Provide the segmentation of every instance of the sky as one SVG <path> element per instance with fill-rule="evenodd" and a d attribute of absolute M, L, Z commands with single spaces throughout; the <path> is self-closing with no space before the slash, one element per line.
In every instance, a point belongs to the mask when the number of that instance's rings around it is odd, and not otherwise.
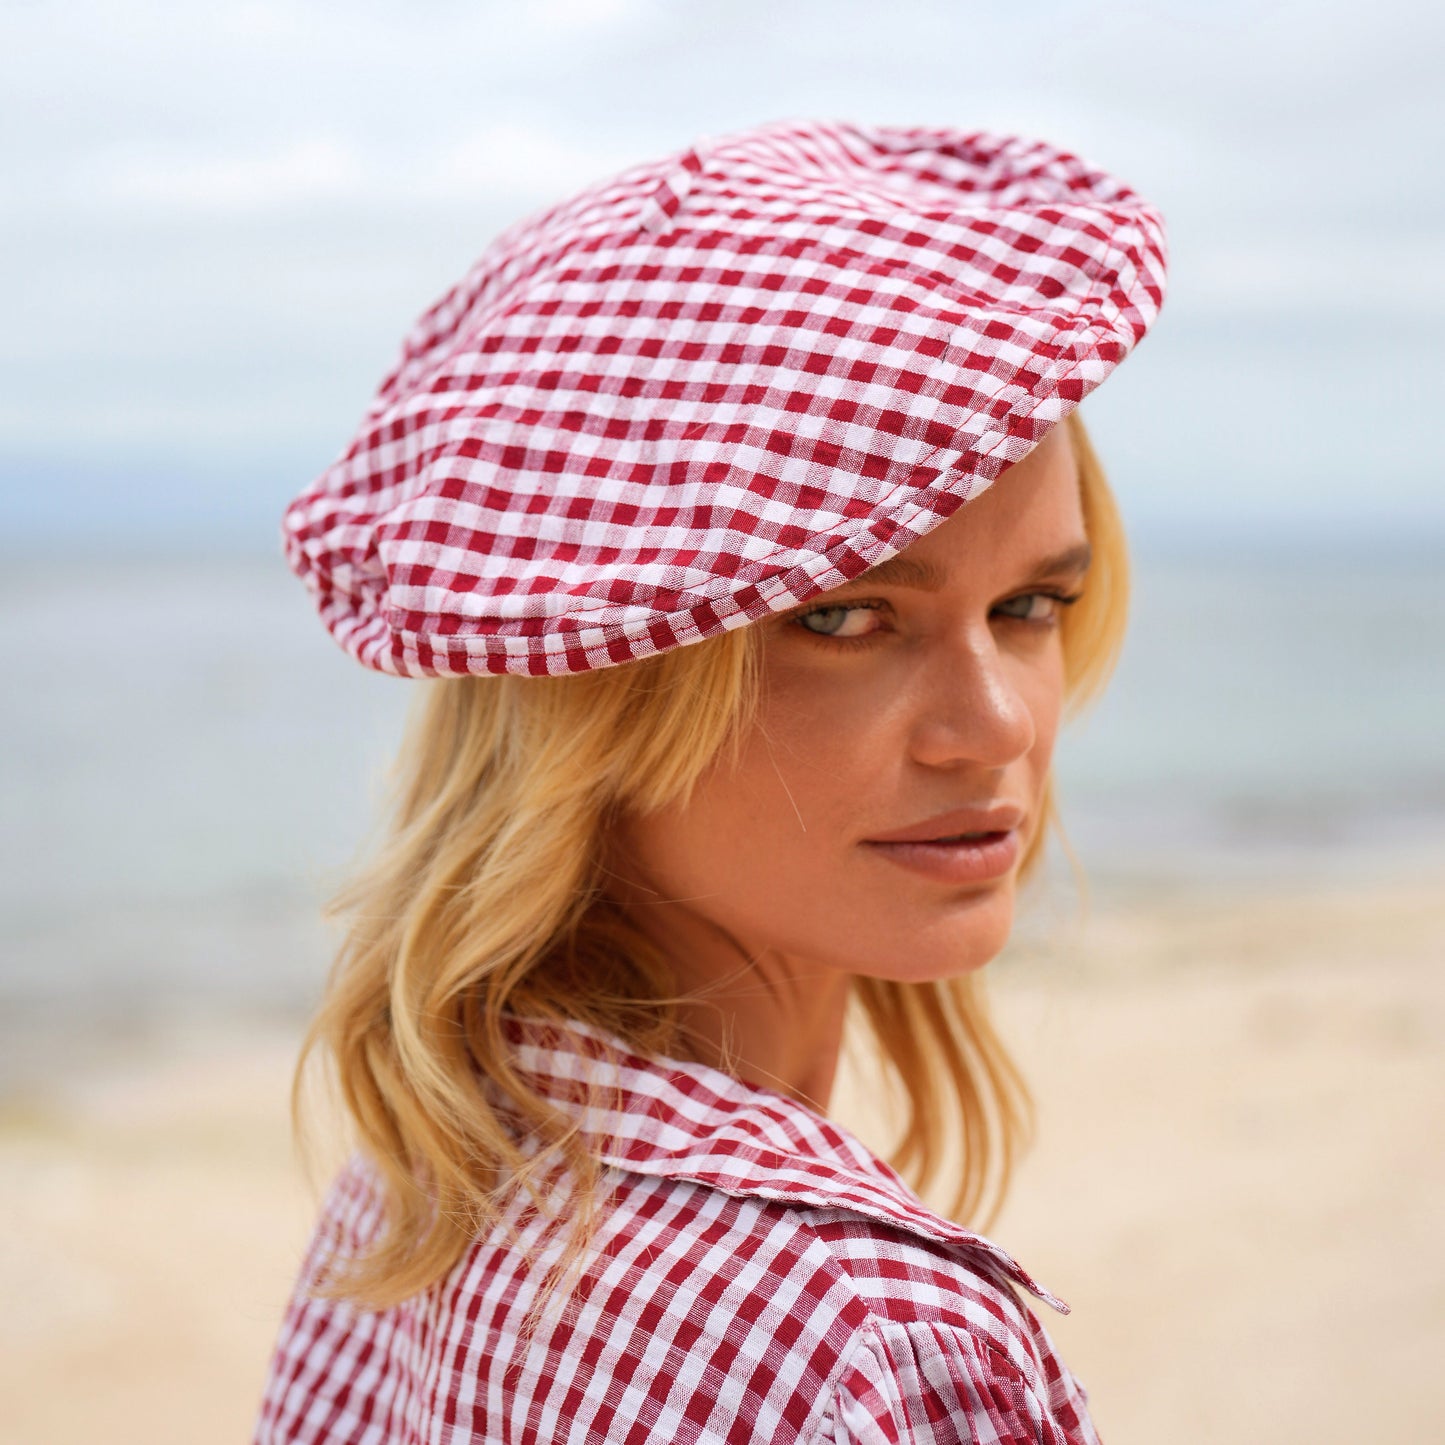
<path fill-rule="evenodd" d="M 155 4 L 6 0 L 0 21 L 0 549 L 264 550 L 277 548 L 280 510 L 347 441 L 406 330 L 510 222 L 620 168 L 753 123 L 803 116 L 1019 132 L 1049 140 L 1124 178 L 1165 213 L 1171 249 L 1170 295 L 1154 332 L 1083 409 L 1135 532 L 1225 547 L 1299 537 L 1445 539 L 1445 456 L 1436 400 L 1443 379 L 1436 340 L 1445 319 L 1445 111 L 1438 98 L 1445 11 L 1417 0 L 1251 4 L 936 3 L 932 0 L 564 0 Z"/>

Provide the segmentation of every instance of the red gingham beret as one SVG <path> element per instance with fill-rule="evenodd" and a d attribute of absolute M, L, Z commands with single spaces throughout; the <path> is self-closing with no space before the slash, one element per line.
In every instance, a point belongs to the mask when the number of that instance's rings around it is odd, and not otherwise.
<path fill-rule="evenodd" d="M 1120 180 L 1036 139 L 942 129 L 792 120 L 717 138 L 617 175 L 511 227 L 417 324 L 351 443 L 284 514 L 284 550 L 338 642 L 365 665 L 397 675 L 559 674 L 618 664 L 701 639 L 833 589 L 921 537 L 1023 456 L 1114 369 L 1155 319 L 1165 294 L 1166 245 L 1161 214 Z"/>

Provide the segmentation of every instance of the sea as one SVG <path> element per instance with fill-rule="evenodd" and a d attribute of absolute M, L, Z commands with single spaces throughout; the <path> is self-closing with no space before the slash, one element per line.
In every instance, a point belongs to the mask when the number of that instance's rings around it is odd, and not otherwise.
<path fill-rule="evenodd" d="M 78 1037 L 135 1045 L 163 1018 L 296 1019 L 314 1002 L 336 941 L 319 910 L 373 834 L 414 686 L 358 667 L 332 643 L 279 555 L 96 555 L 8 557 L 0 579 L 0 1088 L 47 1066 Z M 1056 751 L 1059 801 L 1071 845 L 1095 886 L 1129 888 L 1336 886 L 1432 873 L 1445 885 L 1445 606 L 1439 550 L 1407 536 L 1362 547 L 1172 543 L 1136 550 L 1130 636 L 1107 694 L 1063 731 Z"/>

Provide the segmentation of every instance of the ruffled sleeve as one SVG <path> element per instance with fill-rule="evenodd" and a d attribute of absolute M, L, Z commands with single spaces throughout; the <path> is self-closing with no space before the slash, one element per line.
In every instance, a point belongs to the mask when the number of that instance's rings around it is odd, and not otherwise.
<path fill-rule="evenodd" d="M 1100 1445 L 1088 1414 L 1086 1392 L 1050 1352 L 1038 1359 L 1012 1358 L 965 1330 L 951 1325 L 873 1321 L 860 1334 L 839 1377 L 831 1405 L 817 1438 L 818 1445 L 995 1445 Z"/>

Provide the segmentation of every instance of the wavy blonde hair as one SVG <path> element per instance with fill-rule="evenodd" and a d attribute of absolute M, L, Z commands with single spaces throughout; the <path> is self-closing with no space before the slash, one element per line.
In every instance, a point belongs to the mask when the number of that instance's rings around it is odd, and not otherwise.
<path fill-rule="evenodd" d="M 686 799 L 705 768 L 736 745 L 752 719 L 760 679 L 755 628 L 744 627 L 641 661 L 566 677 L 465 677 L 424 682 L 394 773 L 395 803 L 390 831 L 376 857 L 327 906 L 346 928 L 326 993 L 305 1040 L 292 1094 L 296 1123 L 305 1138 L 308 1061 L 325 1059 L 357 1143 L 379 1169 L 384 1201 L 381 1232 L 319 1283 L 320 1292 L 383 1308 L 433 1285 L 456 1264 L 473 1238 L 497 1224 L 522 1190 L 545 1212 L 557 1171 L 566 1171 L 570 1235 L 563 1262 L 580 1260 L 592 1227 L 602 1173 L 571 1118 L 542 1099 L 512 1066 L 504 1015 L 576 1020 L 613 1032 L 642 1054 L 687 1057 L 671 967 L 609 901 L 603 887 L 603 839 L 619 809 L 646 811 Z M 976 974 L 922 983 L 858 979 L 855 1003 L 907 1107 L 893 1163 L 922 1190 L 961 1143 L 963 1164 L 951 1208 L 960 1219 L 1001 1198 L 1030 1116 L 1027 1090 L 990 1021 Z M 1084 596 L 1061 620 L 1069 715 L 1097 696 L 1113 669 L 1125 630 L 1128 560 L 1117 508 L 1077 410 L 1067 416 L 1093 559 Z M 1051 782 L 1018 877 L 1036 872 L 1050 828 L 1061 831 Z M 525 1154 L 517 1145 L 519 1124 L 535 1146 Z"/>

